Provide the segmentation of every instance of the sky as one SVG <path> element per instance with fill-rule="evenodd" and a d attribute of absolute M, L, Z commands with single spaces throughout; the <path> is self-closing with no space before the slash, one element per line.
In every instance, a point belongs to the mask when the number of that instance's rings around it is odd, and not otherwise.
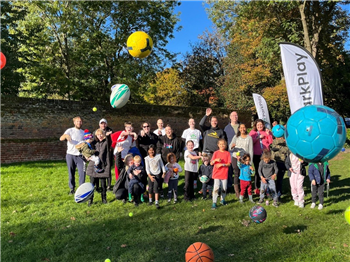
<path fill-rule="evenodd" d="M 212 31 L 213 24 L 210 19 L 209 19 L 205 9 L 207 6 L 204 5 L 204 1 L 181 1 L 181 5 L 175 8 L 175 13 L 181 12 L 180 21 L 177 25 L 182 26 L 182 29 L 178 32 L 174 32 L 175 38 L 171 39 L 167 45 L 167 49 L 172 52 L 186 54 L 184 53 L 191 51 L 190 44 L 191 43 L 195 44 L 198 40 L 198 36 L 203 34 L 206 29 Z M 350 37 L 348 37 L 348 41 L 345 45 L 346 50 L 350 50 Z M 341 6 L 349 12 L 350 8 L 350 5 Z M 180 54 L 177 57 L 178 61 L 182 60 L 183 56 Z"/>
<path fill-rule="evenodd" d="M 167 45 L 167 49 L 172 52 L 179 53 L 185 54 L 186 52 L 191 50 L 190 43 L 196 43 L 198 40 L 198 36 L 203 34 L 203 32 L 207 29 L 211 32 L 213 24 L 209 18 L 205 10 L 204 1 L 181 1 L 181 5 L 175 8 L 175 13 L 181 12 L 180 17 L 180 21 L 177 25 L 183 28 L 178 32 L 174 32 L 175 38 L 171 39 Z M 180 54 L 178 56 L 178 60 L 182 60 L 182 55 Z"/>

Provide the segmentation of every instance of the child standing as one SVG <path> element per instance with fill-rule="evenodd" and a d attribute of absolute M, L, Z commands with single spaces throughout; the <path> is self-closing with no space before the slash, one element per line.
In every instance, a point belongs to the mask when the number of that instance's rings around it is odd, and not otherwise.
<path fill-rule="evenodd" d="M 241 158 L 238 154 L 237 157 L 237 165 L 240 170 L 240 177 L 239 175 L 240 182 L 240 186 L 241 190 L 239 198 L 240 203 L 244 203 L 243 202 L 244 195 L 247 190 L 248 193 L 249 201 L 253 203 L 254 203 L 252 196 L 251 176 L 255 174 L 253 167 L 251 165 L 251 159 L 249 154 L 244 154 L 241 162 Z"/>
<path fill-rule="evenodd" d="M 115 145 L 114 155 L 116 155 L 117 151 L 117 147 L 123 147 L 123 151 L 121 153 L 122 160 L 129 152 L 129 151 L 131 148 L 136 146 L 137 135 L 134 131 L 133 133 L 133 127 L 131 122 L 125 122 L 124 124 L 125 130 L 119 133 L 120 132 L 116 132 L 120 134 L 119 135 L 116 141 L 116 147 Z"/>
<path fill-rule="evenodd" d="M 100 160 L 99 156 L 95 155 L 96 151 L 97 150 L 94 150 L 91 144 L 93 141 L 93 136 L 91 132 L 90 133 L 88 129 L 84 130 L 84 142 L 82 142 L 78 144 L 75 146 L 78 150 L 88 161 L 90 160 L 94 162 L 95 163 L 94 168 L 95 168 L 95 172 L 98 173 L 104 172 L 104 170 L 100 168 L 99 169 Z"/>
<path fill-rule="evenodd" d="M 324 188 L 325 182 L 330 183 L 330 172 L 328 167 L 328 163 L 327 161 L 323 163 L 310 163 L 308 171 L 310 182 L 311 180 L 312 201 L 311 208 L 315 208 L 316 204 L 316 197 L 318 193 L 319 203 L 318 209 L 320 210 L 323 209 L 324 195 Z"/>
<path fill-rule="evenodd" d="M 213 199 L 212 210 L 215 210 L 217 208 L 217 204 L 216 204 L 220 187 L 221 189 L 221 205 L 227 205 L 225 198 L 227 190 L 227 183 L 229 166 L 231 165 L 231 157 L 230 152 L 226 150 L 227 148 L 227 142 L 223 139 L 219 139 L 217 143 L 219 150 L 215 151 L 212 158 L 211 165 L 213 165 L 213 173 L 212 177 L 214 180 L 214 186 Z"/>
<path fill-rule="evenodd" d="M 184 200 L 186 201 L 190 201 L 194 199 L 195 198 L 194 193 L 194 179 L 197 179 L 198 173 L 198 161 L 201 157 L 202 156 L 197 156 L 197 152 L 193 150 L 194 148 L 194 143 L 192 140 L 188 140 L 186 144 L 187 150 L 186 150 L 184 155 L 185 163 L 184 170 L 185 168 L 185 175 Z"/>
<path fill-rule="evenodd" d="M 167 155 L 167 159 L 168 163 L 166 164 L 166 168 L 172 172 L 168 182 L 168 203 L 172 202 L 171 201 L 172 192 L 174 195 L 174 204 L 178 203 L 177 202 L 177 192 L 179 173 L 183 171 L 182 170 L 181 166 L 176 162 L 176 157 L 174 153 L 170 153 Z"/>
<path fill-rule="evenodd" d="M 202 192 L 203 196 L 202 199 L 205 200 L 207 199 L 207 190 L 209 190 L 209 197 L 212 197 L 212 192 L 214 180 L 212 178 L 213 167 L 214 166 L 210 165 L 210 157 L 208 154 L 204 153 L 202 155 L 202 159 L 203 163 L 199 168 L 199 177 L 206 176 L 208 177 L 208 182 L 204 183 L 202 183 Z"/>
<path fill-rule="evenodd" d="M 273 201 L 273 206 L 278 207 L 278 196 L 276 192 L 275 180 L 278 172 L 278 170 L 276 162 L 271 159 L 271 152 L 266 150 L 264 150 L 264 151 L 261 158 L 262 159 L 259 164 L 259 170 L 258 168 L 259 175 L 262 181 L 260 191 L 260 198 L 259 203 L 263 203 L 265 195 L 265 192 L 268 188 L 270 192 L 274 202 Z M 265 205 L 269 205 L 269 201 L 267 200 Z"/>
<path fill-rule="evenodd" d="M 143 193 L 145 188 L 143 182 L 142 184 L 141 178 L 145 175 L 145 171 L 143 166 L 141 164 L 141 157 L 137 155 L 133 158 L 133 164 L 127 171 L 127 173 L 129 177 L 128 193 L 128 197 L 130 202 L 132 201 L 132 190 L 134 186 L 134 184 L 138 184 L 140 187 L 142 191 L 142 192 L 139 193 Z M 141 194 L 141 202 L 143 203 L 144 201 L 143 194 Z"/>
<path fill-rule="evenodd" d="M 295 206 L 299 206 L 300 208 L 304 208 L 304 193 L 303 186 L 304 178 L 306 175 L 306 171 L 305 167 L 309 164 L 300 159 L 292 153 L 290 153 L 287 157 L 285 161 L 285 165 L 288 171 L 287 174 L 289 178 L 291 190 L 292 198 L 293 196 L 294 204 Z"/>
<path fill-rule="evenodd" d="M 148 155 L 145 159 L 146 171 L 148 177 L 149 193 L 149 205 L 152 205 L 152 195 L 154 191 L 155 197 L 155 205 L 158 210 L 159 208 L 159 193 L 158 188 L 159 184 L 161 181 L 162 173 L 164 178 L 166 171 L 160 154 L 156 155 L 155 154 L 155 146 L 151 144 L 148 149 Z"/>

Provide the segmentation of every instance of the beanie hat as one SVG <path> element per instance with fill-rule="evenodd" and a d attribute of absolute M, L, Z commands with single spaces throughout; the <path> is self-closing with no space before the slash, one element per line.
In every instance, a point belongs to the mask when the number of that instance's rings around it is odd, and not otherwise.
<path fill-rule="evenodd" d="M 92 139 L 93 138 L 93 134 L 92 136 L 91 131 L 90 133 L 88 129 L 85 129 L 84 132 L 84 140 Z"/>

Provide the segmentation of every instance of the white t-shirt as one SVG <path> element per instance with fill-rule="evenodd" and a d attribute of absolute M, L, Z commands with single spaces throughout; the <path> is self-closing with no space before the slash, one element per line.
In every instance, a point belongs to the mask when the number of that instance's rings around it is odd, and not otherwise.
<path fill-rule="evenodd" d="M 157 135 L 158 136 L 159 136 L 158 131 L 160 129 L 156 129 L 156 131 L 155 129 L 153 133 Z M 162 130 L 161 128 L 162 136 L 166 135 L 165 134 L 165 128 L 163 128 Z"/>
<path fill-rule="evenodd" d="M 71 141 L 67 141 L 67 149 L 66 153 L 72 155 L 80 155 L 79 151 L 75 147 L 75 145 L 79 144 L 80 142 L 84 141 L 84 130 L 73 127 L 74 128 L 70 128 L 65 131 L 64 134 L 69 134 L 72 140 Z"/>
<path fill-rule="evenodd" d="M 194 149 L 197 149 L 199 146 L 199 142 L 202 137 L 200 130 L 196 129 L 191 130 L 193 129 L 187 128 L 189 129 L 184 130 L 182 136 L 183 139 L 186 139 L 185 143 L 187 143 L 187 141 L 192 140 L 194 143 Z M 186 146 L 184 150 L 188 149 L 186 148 Z"/>
<path fill-rule="evenodd" d="M 186 150 L 184 156 L 185 161 L 185 165 L 184 167 L 185 171 L 196 172 L 198 172 L 198 159 L 193 159 L 189 158 L 189 155 L 197 156 L 197 153 L 195 151 L 189 152 L 191 151 Z"/>

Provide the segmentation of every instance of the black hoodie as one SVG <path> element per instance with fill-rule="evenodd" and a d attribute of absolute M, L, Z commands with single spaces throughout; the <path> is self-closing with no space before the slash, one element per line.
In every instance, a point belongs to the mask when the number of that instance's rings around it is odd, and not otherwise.
<path fill-rule="evenodd" d="M 201 120 L 199 124 L 203 132 L 203 152 L 209 151 L 208 152 L 212 153 L 218 150 L 218 148 L 217 143 L 220 138 L 224 139 L 227 141 L 226 133 L 221 129 L 217 127 L 214 128 L 210 126 L 211 127 L 206 126 L 205 123 L 207 116 L 205 115 Z"/>
<path fill-rule="evenodd" d="M 167 163 L 167 157 L 168 153 L 174 153 L 176 157 L 176 162 L 178 162 L 180 158 L 180 153 L 182 150 L 182 141 L 179 140 L 173 132 L 171 140 L 166 136 L 168 135 L 160 136 L 157 145 L 157 154 L 161 154 L 163 162 L 163 163 Z"/>

